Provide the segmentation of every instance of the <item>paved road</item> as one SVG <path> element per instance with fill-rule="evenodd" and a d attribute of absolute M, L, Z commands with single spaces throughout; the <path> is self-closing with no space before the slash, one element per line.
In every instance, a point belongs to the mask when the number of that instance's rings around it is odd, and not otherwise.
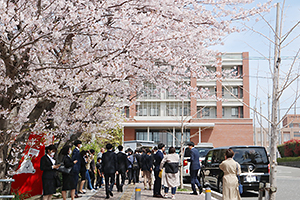
<path fill-rule="evenodd" d="M 277 169 L 277 184 L 278 190 L 276 195 L 276 199 L 279 200 L 296 200 L 300 199 L 300 168 L 287 167 L 283 166 L 278 166 Z M 242 200 L 257 200 L 258 198 L 258 192 L 253 191 L 249 191 L 251 192 L 248 192 L 242 196 Z"/>

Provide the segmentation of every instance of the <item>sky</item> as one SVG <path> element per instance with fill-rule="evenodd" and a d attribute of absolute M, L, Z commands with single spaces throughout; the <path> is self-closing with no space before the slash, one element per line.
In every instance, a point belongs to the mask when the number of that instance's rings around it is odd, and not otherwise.
<path fill-rule="evenodd" d="M 249 52 L 250 76 L 250 105 L 252 108 L 257 107 L 258 111 L 260 110 L 260 103 L 262 108 L 262 112 L 264 116 L 268 117 L 268 95 L 272 95 L 273 82 L 271 78 L 272 76 L 270 69 L 273 69 L 273 64 L 271 67 L 269 64 L 263 57 L 274 57 L 274 45 L 271 45 L 268 39 L 251 30 L 247 30 L 242 32 L 229 35 L 224 40 L 225 45 L 213 47 L 222 52 Z M 300 37 L 293 41 L 291 40 L 300 34 L 300 24 L 296 28 L 283 44 L 284 45 L 292 41 L 288 46 L 282 49 L 281 58 L 282 56 L 282 63 L 280 67 L 280 83 L 282 84 L 293 59 L 300 47 Z M 284 15 L 282 35 L 286 34 L 296 23 L 300 21 L 300 0 L 286 0 L 284 10 Z M 300 82 L 298 79 L 285 91 L 280 99 L 280 117 L 283 117 L 286 113 L 288 108 L 295 99 L 295 97 L 300 89 Z M 274 41 L 274 34 L 268 24 L 261 19 L 257 22 L 256 17 L 248 21 L 243 21 L 247 26 L 264 35 Z M 264 17 L 273 28 L 275 31 L 276 17 L 276 9 L 274 6 L 269 13 L 262 14 Z M 294 64 L 293 76 L 300 73 L 300 63 L 299 60 Z M 300 100 L 299 98 L 296 108 L 296 112 L 294 108 L 287 113 L 291 114 L 300 114 Z M 282 9 L 283 1 L 279 0 L 273 2 L 274 4 L 278 2 Z M 260 2 L 263 3 L 267 1 L 263 0 L 255 0 L 254 5 Z M 234 25 L 241 27 L 243 26 L 240 22 Z M 267 122 L 263 120 L 264 126 L 267 126 Z M 253 111 L 251 111 L 251 118 L 253 118 Z M 269 103 L 270 109 L 271 107 L 271 103 Z"/>

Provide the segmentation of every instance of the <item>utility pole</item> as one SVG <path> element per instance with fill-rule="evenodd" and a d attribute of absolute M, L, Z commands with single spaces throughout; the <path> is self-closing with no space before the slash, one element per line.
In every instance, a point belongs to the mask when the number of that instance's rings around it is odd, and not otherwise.
<path fill-rule="evenodd" d="M 264 143 L 264 137 L 262 123 L 262 103 L 260 100 L 260 132 L 261 136 L 260 134 L 261 140 L 261 146 L 265 146 Z"/>
<path fill-rule="evenodd" d="M 273 82 L 272 103 L 272 116 L 271 121 L 272 119 L 271 130 L 271 141 L 270 162 L 270 176 L 269 180 L 270 184 L 270 200 L 275 200 L 276 196 L 277 184 L 276 178 L 277 166 L 277 159 L 276 154 L 277 146 L 276 148 L 277 143 L 278 117 L 278 108 L 279 94 L 278 96 L 279 90 L 279 77 L 280 55 L 280 48 L 279 44 L 280 44 L 279 24 L 279 16 L 280 10 L 279 3 L 277 3 L 276 22 L 275 44 L 274 61 Z"/>

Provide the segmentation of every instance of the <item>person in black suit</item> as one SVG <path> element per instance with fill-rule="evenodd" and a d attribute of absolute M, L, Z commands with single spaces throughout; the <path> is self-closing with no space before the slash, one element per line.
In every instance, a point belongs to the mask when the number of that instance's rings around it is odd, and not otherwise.
<path fill-rule="evenodd" d="M 118 173 L 116 179 L 116 184 L 118 193 L 119 192 L 123 192 L 123 186 L 125 183 L 125 178 L 128 167 L 127 159 L 127 155 L 123 152 L 123 147 L 124 146 L 120 145 L 118 147 L 119 152 L 117 153 L 118 169 L 117 168 Z M 120 182 L 120 176 L 121 178 L 121 185 Z"/>
<path fill-rule="evenodd" d="M 56 193 L 56 189 L 57 187 L 56 183 L 57 171 L 56 169 L 58 169 L 60 165 L 56 165 L 55 163 L 57 162 L 53 158 L 57 149 L 55 145 L 50 145 L 45 148 L 46 152 L 46 155 L 43 156 L 40 161 L 40 168 L 43 172 L 42 176 L 43 192 L 43 200 L 50 200 L 52 199 L 52 195 Z"/>
<path fill-rule="evenodd" d="M 190 159 L 187 160 L 190 162 L 190 172 L 191 186 L 193 191 L 192 195 L 198 195 L 197 191 L 196 190 L 195 183 L 197 186 L 201 195 L 202 191 L 202 187 L 197 178 L 198 172 L 200 168 L 199 155 L 199 154 L 198 150 L 194 148 L 194 143 L 189 141 L 188 146 L 191 151 L 191 154 Z"/>
<path fill-rule="evenodd" d="M 106 146 L 107 152 L 103 153 L 102 158 L 102 162 L 103 172 L 105 179 L 106 198 L 107 199 L 111 198 L 109 197 L 112 196 L 113 196 L 112 190 L 115 183 L 115 174 L 118 174 L 117 168 L 118 170 L 117 156 L 112 150 L 112 144 L 108 143 Z M 109 185 L 109 181 L 110 179 L 110 183 Z"/>
<path fill-rule="evenodd" d="M 77 186 L 79 177 L 79 173 L 81 169 L 81 162 L 82 158 L 81 158 L 82 156 L 80 154 L 80 149 L 82 146 L 82 142 L 79 140 L 78 140 L 74 141 L 74 143 L 75 149 L 73 150 L 72 157 L 72 161 L 78 160 L 77 161 L 77 162 L 73 167 L 72 172 L 71 170 L 73 177 L 74 175 L 74 181 L 76 185 L 75 190 L 75 198 L 81 197 L 79 195 L 78 197 Z"/>
<path fill-rule="evenodd" d="M 135 151 L 133 156 L 135 161 L 135 158 L 138 164 L 138 167 L 137 168 L 133 167 L 134 169 L 134 179 L 136 180 L 135 183 L 139 183 L 139 179 L 141 167 L 141 159 L 140 150 L 139 149 L 135 150 Z"/>
<path fill-rule="evenodd" d="M 67 190 L 71 190 L 70 195 L 71 193 L 71 199 L 73 200 L 75 196 L 75 192 L 76 184 L 74 180 L 74 176 L 71 172 L 70 174 L 62 173 L 62 178 L 63 182 L 62 189 L 62 196 L 64 200 L 66 200 L 67 196 L 66 192 Z M 72 160 L 69 155 L 72 153 L 71 146 L 67 146 L 63 147 L 60 153 L 63 155 L 63 159 L 62 161 L 65 167 L 68 168 L 72 168 L 73 170 L 73 166 L 78 162 L 77 160 L 73 161 Z M 71 171 L 72 173 L 72 170 Z"/>
<path fill-rule="evenodd" d="M 159 143 L 158 146 L 158 150 L 154 156 L 154 174 L 155 178 L 153 191 L 153 195 L 154 197 L 163 198 L 163 196 L 161 194 L 161 178 L 159 176 L 160 168 L 160 164 L 164 156 L 163 151 L 164 153 L 165 147 L 166 146 L 162 143 Z"/>
<path fill-rule="evenodd" d="M 151 151 L 148 149 L 146 149 L 142 156 L 142 167 L 141 169 L 143 174 L 144 182 L 144 188 L 147 189 L 147 182 L 149 186 L 149 190 L 151 190 L 152 179 L 151 174 L 153 166 L 153 159 L 151 155 Z"/>

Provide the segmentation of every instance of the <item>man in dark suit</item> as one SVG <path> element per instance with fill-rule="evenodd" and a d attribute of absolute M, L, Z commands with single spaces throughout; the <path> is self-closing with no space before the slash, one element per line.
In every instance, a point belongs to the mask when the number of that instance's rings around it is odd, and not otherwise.
<path fill-rule="evenodd" d="M 79 195 L 78 197 L 77 185 L 79 177 L 79 173 L 81 169 L 81 164 L 82 164 L 81 162 L 82 158 L 81 158 L 82 156 L 80 154 L 80 149 L 82 146 L 82 142 L 80 140 L 76 140 L 75 142 L 74 140 L 74 144 L 75 148 L 72 153 L 72 161 L 75 162 L 73 161 L 77 160 L 77 162 L 73 167 L 72 171 L 70 172 L 73 174 L 75 183 L 76 184 L 75 193 L 75 198 L 81 197 Z"/>
<path fill-rule="evenodd" d="M 119 152 L 117 154 L 118 168 L 118 172 L 116 180 L 117 191 L 119 192 L 123 192 L 123 186 L 125 182 L 125 178 L 128 167 L 127 159 L 127 155 L 123 152 L 123 147 L 124 146 L 120 145 L 118 147 Z M 120 176 L 121 178 L 121 185 L 120 182 Z"/>
<path fill-rule="evenodd" d="M 160 168 L 159 170 L 160 164 L 164 156 L 163 152 L 165 149 L 165 145 L 163 143 L 159 143 L 158 146 L 158 150 L 154 156 L 154 174 L 155 178 L 153 192 L 153 197 L 163 198 L 163 196 L 161 194 L 161 178 L 159 176 Z"/>
<path fill-rule="evenodd" d="M 194 143 L 189 141 L 188 146 L 191 151 L 191 156 L 188 160 L 190 163 L 190 172 L 191 186 L 193 191 L 192 195 L 198 195 L 197 191 L 196 190 L 195 183 L 197 186 L 201 195 L 202 191 L 202 187 L 197 178 L 197 175 L 200 168 L 199 155 L 199 154 L 198 150 L 194 148 Z"/>
<path fill-rule="evenodd" d="M 133 156 L 135 160 L 136 158 L 138 165 L 138 166 L 135 170 L 134 168 L 134 173 L 135 179 L 136 181 L 134 182 L 139 183 L 139 178 L 141 166 L 141 159 L 140 150 L 138 149 L 136 149 Z"/>
<path fill-rule="evenodd" d="M 106 146 L 107 152 L 103 153 L 102 158 L 102 162 L 103 172 L 105 179 L 106 198 L 107 199 L 111 198 L 109 197 L 112 196 L 113 196 L 112 190 L 115 183 L 115 174 L 118 174 L 118 170 L 117 172 L 118 167 L 117 156 L 112 150 L 112 144 L 108 143 Z M 110 179 L 110 183 L 109 185 L 109 181 Z"/>

